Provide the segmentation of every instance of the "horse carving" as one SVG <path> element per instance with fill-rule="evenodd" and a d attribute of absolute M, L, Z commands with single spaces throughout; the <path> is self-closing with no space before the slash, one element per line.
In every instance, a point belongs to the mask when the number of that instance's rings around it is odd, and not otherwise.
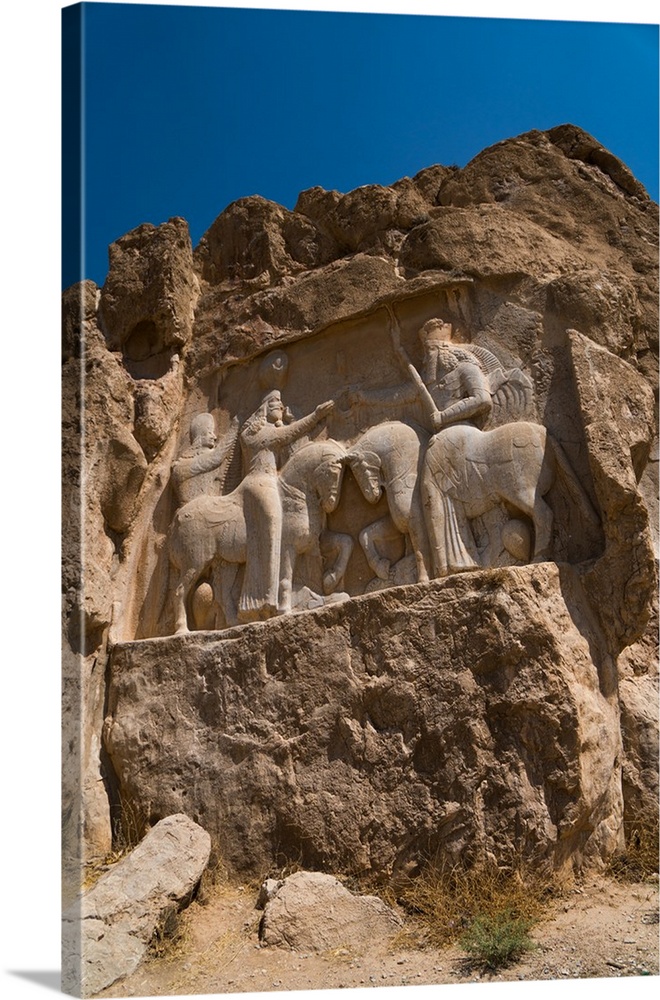
<path fill-rule="evenodd" d="M 294 572 L 297 558 L 306 552 L 321 559 L 321 548 L 337 553 L 336 562 L 324 575 L 324 589 L 327 594 L 343 575 L 352 547 L 352 540 L 346 536 L 337 537 L 326 530 L 326 516 L 338 505 L 344 469 L 345 449 L 334 440 L 313 441 L 294 453 L 281 469 L 278 478 L 282 501 L 283 516 L 280 549 L 280 585 L 278 614 L 291 610 Z M 188 632 L 187 608 L 191 593 L 199 581 L 210 573 L 215 598 L 221 605 L 228 626 L 238 624 L 240 619 L 233 589 L 239 569 L 246 561 L 246 542 L 247 532 L 241 483 L 233 492 L 224 496 L 201 495 L 177 510 L 171 526 L 169 556 L 174 581 L 173 594 L 175 632 Z"/>
<path fill-rule="evenodd" d="M 482 516 L 499 504 L 530 519 L 534 529 L 532 561 L 540 562 L 551 558 L 553 512 L 544 499 L 559 475 L 586 519 L 594 525 L 599 525 L 599 518 L 560 446 L 541 425 L 522 421 L 483 431 L 467 424 L 449 426 L 432 438 L 426 451 L 421 478 L 421 495 L 430 542 L 433 576 L 442 577 L 454 572 L 482 567 L 469 520 Z"/>
<path fill-rule="evenodd" d="M 409 540 L 415 557 L 417 582 L 429 582 L 430 555 L 418 484 L 419 477 L 427 435 L 405 423 L 394 421 L 380 424 L 366 431 L 350 449 L 346 459 L 363 494 L 370 503 L 376 503 L 384 492 L 388 501 L 389 515 L 367 526 L 360 532 L 360 542 L 370 566 L 379 578 L 387 581 L 391 564 L 378 552 L 378 541 L 392 535 L 392 525 Z"/>

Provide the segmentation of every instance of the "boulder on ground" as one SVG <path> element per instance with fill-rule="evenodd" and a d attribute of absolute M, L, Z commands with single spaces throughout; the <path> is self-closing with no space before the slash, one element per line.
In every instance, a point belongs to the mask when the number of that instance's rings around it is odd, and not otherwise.
<path fill-rule="evenodd" d="M 143 957 L 155 932 L 176 909 L 189 900 L 208 862 L 211 845 L 209 834 L 182 813 L 165 818 L 152 829 L 134 851 L 109 871 L 64 914 L 62 935 L 63 953 L 62 987 L 64 991 L 86 996 L 94 994 L 135 970 Z"/>
<path fill-rule="evenodd" d="M 378 897 L 354 895 L 333 876 L 317 872 L 300 871 L 288 877 L 266 905 L 260 928 L 260 938 L 265 945 L 289 947 L 293 950 L 321 952 L 347 946 L 354 950 L 373 942 L 374 938 L 392 936 L 403 926 L 399 916 Z"/>

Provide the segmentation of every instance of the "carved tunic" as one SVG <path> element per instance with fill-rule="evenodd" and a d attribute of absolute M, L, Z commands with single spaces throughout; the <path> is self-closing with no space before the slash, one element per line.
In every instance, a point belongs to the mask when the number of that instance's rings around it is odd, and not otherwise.
<path fill-rule="evenodd" d="M 489 416 L 492 406 L 488 380 L 478 365 L 468 361 L 462 361 L 439 380 L 428 386 L 429 390 L 439 411 L 439 424 L 442 426 L 468 420 L 476 426 L 483 427 Z"/>
<path fill-rule="evenodd" d="M 203 494 L 216 495 L 221 492 L 221 475 L 218 471 L 231 449 L 225 442 L 213 449 L 207 449 L 191 448 L 176 461 L 172 468 L 172 482 L 177 502 L 180 506 Z"/>
<path fill-rule="evenodd" d="M 282 525 L 282 505 L 278 477 L 278 466 L 283 450 L 313 428 L 319 419 L 315 412 L 289 424 L 278 425 L 269 422 L 265 416 L 261 424 L 255 424 L 253 417 L 247 421 L 240 435 L 240 440 L 247 472 L 242 484 L 244 512 L 247 529 L 247 545 L 245 574 L 239 605 L 239 617 L 244 621 L 270 617 L 277 612 L 280 576 L 280 560 Z"/>

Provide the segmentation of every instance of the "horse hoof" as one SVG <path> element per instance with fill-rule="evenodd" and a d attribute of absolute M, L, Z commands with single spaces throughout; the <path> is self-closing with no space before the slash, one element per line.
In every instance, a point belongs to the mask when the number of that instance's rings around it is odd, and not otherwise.
<path fill-rule="evenodd" d="M 377 576 L 381 579 L 385 581 L 389 580 L 390 567 L 390 563 L 384 559 L 380 559 L 373 568 Z"/>

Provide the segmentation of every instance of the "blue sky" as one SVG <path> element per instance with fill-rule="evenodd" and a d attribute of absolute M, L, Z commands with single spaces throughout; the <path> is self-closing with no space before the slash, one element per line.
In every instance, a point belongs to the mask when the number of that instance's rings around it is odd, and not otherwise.
<path fill-rule="evenodd" d="M 75 253 L 64 254 L 64 287 L 83 276 L 102 283 L 107 272 L 107 244 L 144 221 L 159 224 L 175 214 L 188 220 L 194 244 L 231 200 L 257 193 L 292 208 L 300 190 L 316 185 L 346 191 L 366 183 L 389 184 L 434 163 L 464 165 L 485 146 L 534 128 L 544 129 L 568 121 L 583 127 L 628 164 L 656 201 L 658 197 L 658 25 L 188 7 L 84 3 L 83 8 L 85 255 L 80 266 Z"/>

